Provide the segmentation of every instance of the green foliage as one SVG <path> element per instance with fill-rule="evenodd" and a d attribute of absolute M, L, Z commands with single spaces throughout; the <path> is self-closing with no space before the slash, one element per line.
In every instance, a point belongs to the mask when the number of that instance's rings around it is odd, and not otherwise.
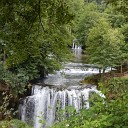
<path fill-rule="evenodd" d="M 121 27 L 126 21 L 125 17 L 122 15 L 108 15 L 109 22 L 110 22 L 112 27 L 114 28 Z"/>
<path fill-rule="evenodd" d="M 70 53 L 68 47 L 72 39 L 70 32 L 67 26 L 73 17 L 73 16 L 69 11 L 70 6 L 66 4 L 66 1 L 56 0 L 48 0 L 50 1 L 42 0 L 31 0 L 25 1 L 21 0 L 17 1 L 11 0 L 12 1 L 5 0 L 1 0 L 0 3 L 1 12 L 0 15 L 0 69 L 0 81 L 4 81 L 6 85 L 10 87 L 11 90 L 13 90 L 14 94 L 23 93 L 25 87 L 30 80 L 38 78 L 41 76 L 43 77 L 49 73 L 59 69 L 61 67 L 61 63 L 66 60 L 70 56 L 68 54 Z"/>
<path fill-rule="evenodd" d="M 107 92 L 106 92 L 108 96 L 109 94 L 110 98 L 113 97 L 111 98 L 116 98 L 121 96 L 125 94 L 127 94 L 128 90 L 128 85 L 127 87 L 128 83 L 128 78 L 124 77 L 120 77 L 122 78 L 112 78 L 106 83 L 105 87 L 107 88 Z"/>
<path fill-rule="evenodd" d="M 96 5 L 93 3 L 89 3 L 91 4 L 85 4 L 84 11 L 80 18 L 76 28 L 77 30 L 76 29 L 77 33 L 77 37 L 80 41 L 82 44 L 82 45 L 86 45 L 86 41 L 88 36 L 89 30 L 89 29 L 93 27 L 95 22 L 97 21 L 100 16 L 100 13 L 98 13 L 98 9 Z"/>
<path fill-rule="evenodd" d="M 123 60 L 124 58 L 125 63 L 128 63 L 128 23 L 124 24 L 121 28 L 121 32 L 123 33 L 124 37 L 125 44 L 122 48 L 123 56 Z"/>
<path fill-rule="evenodd" d="M 127 63 L 128 58 L 127 51 L 127 43 L 124 42 L 127 40 L 127 16 L 122 13 L 117 13 L 115 12 L 115 8 L 111 5 L 107 5 L 107 3 L 101 3 L 100 5 L 93 3 L 90 2 L 92 1 L 87 1 L 89 2 L 85 3 L 85 10 L 81 16 L 76 28 L 77 28 L 77 37 L 85 48 L 86 48 L 85 52 L 89 59 L 89 63 L 93 63 L 94 64 L 99 65 L 99 67 L 104 68 L 111 66 L 111 67 L 116 66 L 123 65 L 121 64 Z M 120 61 L 121 63 L 118 62 Z"/>
<path fill-rule="evenodd" d="M 78 23 L 81 18 L 81 17 L 84 12 L 85 5 L 84 7 L 85 3 L 84 0 L 74 0 L 76 1 L 72 0 L 68 0 L 67 3 L 69 6 L 69 10 L 73 15 L 74 16 L 72 21 L 69 26 L 68 26 L 71 33 L 74 38 L 76 37 L 76 30 L 77 28 L 76 27 Z"/>
<path fill-rule="evenodd" d="M 105 0 L 108 4 L 113 5 L 114 9 L 118 15 L 119 12 L 124 15 L 127 16 L 128 12 L 127 5 L 128 7 L 128 1 L 126 0 Z"/>
<path fill-rule="evenodd" d="M 5 119 L 8 120 L 9 120 L 13 117 L 11 116 L 12 114 L 13 108 L 9 108 L 9 104 L 10 100 L 12 97 L 12 95 L 11 94 L 7 94 L 7 92 L 5 92 L 2 94 L 3 100 L 3 102 L 1 106 L 0 107 L 0 116 Z"/>
<path fill-rule="evenodd" d="M 26 85 L 28 84 L 28 81 L 31 77 L 30 78 L 31 74 L 30 75 L 26 74 L 27 72 L 27 70 L 25 71 L 21 69 L 20 70 L 19 68 L 17 73 L 12 73 L 12 72 L 5 69 L 1 63 L 0 67 L 1 65 L 0 72 L 1 76 L 0 74 L 0 80 L 5 82 L 6 86 L 10 88 L 10 92 L 12 93 L 14 97 L 18 95 L 19 94 L 23 93 L 25 90 L 24 90 Z M 33 72 L 35 71 L 33 70 L 32 70 Z"/>
<path fill-rule="evenodd" d="M 112 29 L 110 25 L 109 24 L 106 19 L 102 18 L 99 19 L 99 20 L 92 29 L 90 29 L 89 35 L 87 41 L 87 53 L 89 60 L 89 62 L 98 65 L 102 67 L 100 68 L 106 69 L 106 68 L 111 66 L 112 67 L 117 66 L 115 65 L 120 65 L 119 60 L 123 59 L 122 58 L 122 54 L 121 47 L 124 45 L 123 40 L 123 36 L 118 29 Z"/>
<path fill-rule="evenodd" d="M 0 127 L 3 128 L 32 128 L 23 122 L 19 120 L 15 119 L 14 119 L 10 121 L 1 121 L 0 123 Z"/>

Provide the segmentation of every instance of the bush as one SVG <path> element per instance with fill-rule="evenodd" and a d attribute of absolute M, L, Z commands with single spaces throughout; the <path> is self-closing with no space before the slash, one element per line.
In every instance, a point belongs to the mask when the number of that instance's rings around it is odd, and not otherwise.
<path fill-rule="evenodd" d="M 0 128 L 32 128 L 23 122 L 19 120 L 15 119 L 14 120 L 8 121 L 1 121 L 0 124 Z"/>

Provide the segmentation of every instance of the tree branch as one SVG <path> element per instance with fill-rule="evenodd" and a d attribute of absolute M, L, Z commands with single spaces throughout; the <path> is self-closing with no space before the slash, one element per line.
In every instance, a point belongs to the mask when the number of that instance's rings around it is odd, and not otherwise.
<path fill-rule="evenodd" d="M 40 7 L 41 2 L 42 1 L 38 0 L 38 10 L 39 22 L 44 32 L 44 27 L 42 23 L 41 17 L 40 13 L 41 14 L 40 10 L 41 12 L 41 5 Z"/>

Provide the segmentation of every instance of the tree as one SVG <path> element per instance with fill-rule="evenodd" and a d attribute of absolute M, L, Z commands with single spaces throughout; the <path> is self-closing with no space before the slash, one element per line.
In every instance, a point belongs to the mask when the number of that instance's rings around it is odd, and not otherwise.
<path fill-rule="evenodd" d="M 78 39 L 79 39 L 81 44 L 85 47 L 86 46 L 86 42 L 88 37 L 89 29 L 93 27 L 95 22 L 97 22 L 97 21 L 102 15 L 99 11 L 97 5 L 94 3 L 86 3 L 84 7 L 84 11 L 80 18 L 79 17 L 79 21 L 76 26 L 76 35 Z"/>
<path fill-rule="evenodd" d="M 124 45 L 121 49 L 123 54 L 123 56 L 122 54 L 123 58 L 122 60 L 124 60 L 124 64 L 126 64 L 128 68 L 128 24 L 124 24 L 121 28 L 121 31 L 124 36 L 124 42 L 125 40 Z"/>
<path fill-rule="evenodd" d="M 127 7 L 128 5 L 128 1 L 126 0 L 104 0 L 106 1 L 108 5 L 113 5 L 114 8 L 117 14 L 121 13 L 122 14 L 126 16 L 127 18 L 128 11 Z"/>
<path fill-rule="evenodd" d="M 76 38 L 76 23 L 77 25 L 79 21 L 81 17 L 81 16 L 84 12 L 85 4 L 84 0 L 74 0 L 76 1 L 72 0 L 70 0 L 66 3 L 71 7 L 69 9 L 70 13 L 71 11 L 74 17 L 72 21 L 69 26 L 68 26 L 70 31 L 74 38 Z"/>
<path fill-rule="evenodd" d="M 9 0 L 1 0 L 0 3 L 1 12 L 0 15 L 0 56 L 1 74 L 3 74 L 0 80 L 5 82 L 7 86 L 11 86 L 11 90 L 16 90 L 17 94 L 21 89 L 18 89 L 23 87 L 31 80 L 45 75 L 49 72 L 59 69 L 62 61 L 67 58 L 67 54 L 69 53 L 68 46 L 71 38 L 68 28 L 67 30 L 67 25 L 72 20 L 73 16 L 69 11 L 69 7 L 66 3 L 66 1 L 60 0 L 48 0 L 50 1 L 42 0 L 18 0 L 20 1 L 13 0 L 7 1 Z"/>
<path fill-rule="evenodd" d="M 123 36 L 119 31 L 118 29 L 112 29 L 110 25 L 105 18 L 100 18 L 99 20 L 91 30 L 90 28 L 90 30 L 87 41 L 87 46 L 86 53 L 88 56 L 89 62 L 93 64 L 100 65 L 98 66 L 105 70 L 102 71 L 104 72 L 107 67 L 113 67 L 119 65 L 120 65 L 121 59 L 122 59 L 121 54 L 122 56 L 121 46 L 123 46 L 124 45 L 123 40 L 124 37 Z"/>
<path fill-rule="evenodd" d="M 35 54 L 39 53 L 39 47 L 43 45 L 39 40 L 39 38 L 44 39 L 40 37 L 46 33 L 50 33 L 50 29 L 54 29 L 56 28 L 52 26 L 59 26 L 66 23 L 70 20 L 71 16 L 68 11 L 67 6 L 64 2 L 58 1 L 45 1 L 41 0 L 35 1 L 28 0 L 30 1 L 17 1 L 19 2 L 13 1 L 9 1 L 11 2 L 5 1 L 1 1 L 1 9 L 3 13 L 1 13 L 1 31 L 0 36 L 1 34 L 1 40 L 3 47 L 1 51 L 4 51 L 6 55 L 7 66 L 10 66 L 21 63 L 29 57 L 30 57 L 30 54 Z"/>

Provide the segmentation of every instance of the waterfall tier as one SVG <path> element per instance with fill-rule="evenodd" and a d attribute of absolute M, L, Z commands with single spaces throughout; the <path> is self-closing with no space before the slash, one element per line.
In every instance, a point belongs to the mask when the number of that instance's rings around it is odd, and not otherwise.
<path fill-rule="evenodd" d="M 72 45 L 72 49 L 79 49 L 77 50 L 82 49 L 80 43 L 79 45 L 79 41 L 76 39 L 74 39 Z"/>
<path fill-rule="evenodd" d="M 91 92 L 95 92 L 96 93 L 102 97 L 104 97 L 104 95 L 102 95 L 100 91 L 96 90 L 96 88 L 94 87 L 87 88 L 73 87 L 68 88 L 70 89 L 59 90 L 56 88 L 43 87 L 39 86 L 34 86 L 32 90 L 32 96 L 27 97 L 20 106 L 21 119 L 29 124 L 33 124 L 34 126 L 34 128 L 40 128 L 41 126 L 43 127 L 41 123 L 39 123 L 40 118 L 41 119 L 46 121 L 46 126 L 51 126 L 55 120 L 58 120 L 58 111 L 62 109 L 65 110 L 66 108 L 66 106 L 73 106 L 76 110 L 77 111 L 80 109 L 84 108 L 88 109 L 89 107 L 89 96 Z"/>

